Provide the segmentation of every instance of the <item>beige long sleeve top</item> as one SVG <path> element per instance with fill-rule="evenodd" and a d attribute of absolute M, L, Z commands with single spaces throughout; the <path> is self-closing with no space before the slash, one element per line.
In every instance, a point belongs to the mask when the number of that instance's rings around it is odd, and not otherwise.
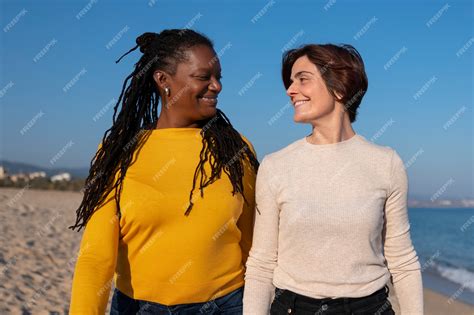
<path fill-rule="evenodd" d="M 253 243 L 246 266 L 244 298 L 244 314 L 268 314 L 274 295 L 275 286 L 314 298 L 363 297 L 371 294 L 384 286 L 392 278 L 402 314 L 423 314 L 423 298 L 420 265 L 410 237 L 407 210 L 408 181 L 403 162 L 394 149 L 373 144 L 357 133 L 351 138 L 338 143 L 318 145 L 311 144 L 304 138 L 296 141 L 285 148 L 264 158 L 258 171 L 256 187 L 256 202 L 260 214 L 256 213 Z"/>

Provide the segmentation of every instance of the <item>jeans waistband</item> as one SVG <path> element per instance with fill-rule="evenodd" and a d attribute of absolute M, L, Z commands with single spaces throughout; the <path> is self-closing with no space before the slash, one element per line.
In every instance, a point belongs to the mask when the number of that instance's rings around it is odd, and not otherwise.
<path fill-rule="evenodd" d="M 300 304 L 311 305 L 319 308 L 321 305 L 334 306 L 341 305 L 341 306 L 349 304 L 356 306 L 356 305 L 361 304 L 370 303 L 378 301 L 382 301 L 388 297 L 389 291 L 388 285 L 384 287 L 367 296 L 355 298 L 342 297 L 340 298 L 325 298 L 321 299 L 313 298 L 303 295 L 287 290 L 276 288 L 275 291 L 275 299 L 279 296 L 285 301 L 293 306 Z"/>

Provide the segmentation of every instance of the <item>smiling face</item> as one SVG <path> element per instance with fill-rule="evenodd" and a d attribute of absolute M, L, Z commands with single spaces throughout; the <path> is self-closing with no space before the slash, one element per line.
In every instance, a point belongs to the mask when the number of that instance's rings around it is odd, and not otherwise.
<path fill-rule="evenodd" d="M 336 104 L 335 99 L 329 91 L 321 74 L 317 67 L 309 60 L 307 56 L 302 56 L 296 60 L 292 67 L 291 74 L 291 83 L 287 90 L 287 95 L 290 97 L 295 109 L 294 118 L 294 122 L 308 123 L 322 118 L 331 114 L 335 110 Z"/>
<path fill-rule="evenodd" d="M 189 48 L 186 53 L 187 55 L 187 60 L 178 64 L 174 74 L 170 74 L 163 71 L 159 71 L 155 72 L 155 80 L 159 86 L 163 102 L 166 106 L 166 112 L 173 115 L 175 121 L 178 120 L 185 124 L 192 124 L 212 117 L 216 115 L 217 99 L 218 95 L 222 89 L 221 81 L 221 69 L 219 61 L 213 49 L 204 45 L 200 45 Z M 169 88 L 171 94 L 168 96 L 163 92 L 165 88 Z"/>

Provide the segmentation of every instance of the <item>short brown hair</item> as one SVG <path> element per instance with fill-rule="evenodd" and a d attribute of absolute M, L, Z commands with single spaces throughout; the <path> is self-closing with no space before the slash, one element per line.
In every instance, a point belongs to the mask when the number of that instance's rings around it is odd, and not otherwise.
<path fill-rule="evenodd" d="M 285 88 L 288 89 L 291 84 L 291 72 L 293 65 L 298 58 L 305 56 L 318 68 L 329 91 L 335 98 L 343 104 L 348 113 L 351 122 L 356 121 L 357 110 L 368 87 L 368 82 L 363 61 L 359 53 L 353 46 L 345 44 L 341 45 L 327 44 L 322 45 L 308 44 L 296 49 L 289 50 L 283 55 L 282 62 L 282 77 Z M 342 95 L 341 99 L 337 99 L 335 93 Z"/>

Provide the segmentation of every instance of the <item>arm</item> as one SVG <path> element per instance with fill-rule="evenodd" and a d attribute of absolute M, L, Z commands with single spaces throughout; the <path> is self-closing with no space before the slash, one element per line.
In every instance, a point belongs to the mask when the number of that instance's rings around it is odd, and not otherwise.
<path fill-rule="evenodd" d="M 274 190 L 276 181 L 273 173 L 269 167 L 265 157 L 259 168 L 256 184 L 256 203 L 260 213 L 256 214 L 254 230 L 253 244 L 247 261 L 247 265 L 243 303 L 244 309 L 244 314 L 259 314 L 268 315 L 275 288 L 273 284 L 273 273 L 277 263 L 278 234 L 279 230 L 279 211 Z"/>
<path fill-rule="evenodd" d="M 244 181 L 244 191 L 248 204 L 244 202 L 243 209 L 242 213 L 237 223 L 238 228 L 241 232 L 241 238 L 240 245 L 242 252 L 242 263 L 245 268 L 248 257 L 249 253 L 252 244 L 253 231 L 255 212 L 255 198 L 254 194 L 255 190 L 255 183 L 252 184 L 250 181 L 246 183 Z"/>
<path fill-rule="evenodd" d="M 255 187 L 256 175 L 246 159 L 244 162 L 244 177 L 243 181 L 245 197 L 248 203 L 244 201 L 242 213 L 238 220 L 237 225 L 241 233 L 241 238 L 240 245 L 242 252 L 242 263 L 245 268 L 248 257 L 249 252 L 252 245 L 253 231 L 255 215 Z M 253 154 L 257 157 L 254 147 L 247 138 L 241 135 L 242 139 L 246 142 Z"/>
<path fill-rule="evenodd" d="M 75 268 L 72 289 L 70 309 L 70 314 L 104 314 L 106 309 L 115 269 L 118 250 L 119 234 L 119 222 L 116 213 L 117 209 L 114 197 L 116 190 L 112 190 L 106 198 L 104 204 L 93 213 L 86 225 L 82 238 Z"/>
<path fill-rule="evenodd" d="M 107 198 L 107 202 L 92 215 L 85 228 L 81 243 L 75 268 L 72 289 L 70 310 L 70 314 L 104 314 L 106 309 L 115 268 L 118 249 L 119 229 L 118 219 L 116 215 L 116 208 L 114 198 L 112 194 L 111 198 Z"/>
<path fill-rule="evenodd" d="M 423 292 L 420 267 L 417 255 L 411 241 L 410 234 L 410 228 L 407 211 L 407 203 L 408 181 L 407 176 L 403 162 L 397 153 L 393 150 L 392 155 L 390 177 L 390 185 L 389 194 L 385 206 L 385 217 L 384 254 L 387 262 L 387 266 L 392 276 L 394 289 L 399 302 L 401 314 L 423 314 Z"/>

